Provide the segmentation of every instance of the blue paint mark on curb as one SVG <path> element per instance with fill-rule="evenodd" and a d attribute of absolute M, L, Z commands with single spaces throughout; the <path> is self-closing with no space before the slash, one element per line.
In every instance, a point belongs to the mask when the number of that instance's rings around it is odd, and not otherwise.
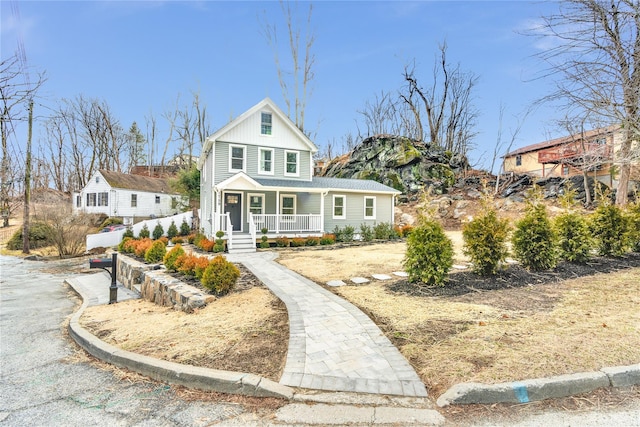
<path fill-rule="evenodd" d="M 526 387 L 527 386 L 522 383 L 516 382 L 517 383 L 513 383 L 513 389 L 516 397 L 520 403 L 526 403 L 530 402 L 527 389 Z"/>

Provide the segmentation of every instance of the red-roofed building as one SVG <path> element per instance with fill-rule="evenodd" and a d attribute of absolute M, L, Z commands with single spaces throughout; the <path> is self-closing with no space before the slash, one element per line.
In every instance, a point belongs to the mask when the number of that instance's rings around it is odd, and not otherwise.
<path fill-rule="evenodd" d="M 504 155 L 504 170 L 508 172 L 523 173 L 541 177 L 568 177 L 582 174 L 585 169 L 590 175 L 609 185 L 613 185 L 613 179 L 611 175 L 611 167 L 613 160 L 613 155 L 622 138 L 622 134 L 619 126 L 610 126 L 550 140 L 519 148 Z"/>

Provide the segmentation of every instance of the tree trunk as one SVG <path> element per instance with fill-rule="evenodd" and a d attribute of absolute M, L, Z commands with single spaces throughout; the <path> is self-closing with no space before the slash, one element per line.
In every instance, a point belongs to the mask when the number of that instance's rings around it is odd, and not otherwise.
<path fill-rule="evenodd" d="M 29 101 L 28 130 L 26 153 L 25 175 L 24 192 L 24 204 L 23 227 L 23 248 L 22 252 L 25 254 L 30 254 L 29 235 L 30 193 L 31 167 L 31 146 L 32 136 L 33 114 L 33 100 Z"/>

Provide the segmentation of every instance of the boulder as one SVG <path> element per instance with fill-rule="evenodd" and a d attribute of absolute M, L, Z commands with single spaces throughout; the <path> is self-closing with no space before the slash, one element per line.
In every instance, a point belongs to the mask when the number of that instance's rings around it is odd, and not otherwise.
<path fill-rule="evenodd" d="M 335 158 L 329 161 L 320 176 L 344 178 L 367 179 L 376 181 L 398 190 L 406 194 L 414 194 L 430 186 L 435 194 L 444 194 L 454 185 L 456 174 L 469 167 L 468 162 L 464 156 L 454 154 L 434 145 L 409 138 L 385 134 L 372 136 L 365 139 L 346 155 Z"/>

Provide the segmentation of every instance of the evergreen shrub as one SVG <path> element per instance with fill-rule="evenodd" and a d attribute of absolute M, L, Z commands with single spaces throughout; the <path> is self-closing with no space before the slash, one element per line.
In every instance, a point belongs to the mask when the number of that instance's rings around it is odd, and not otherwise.
<path fill-rule="evenodd" d="M 164 242 L 156 239 L 146 251 L 144 255 L 145 261 L 149 263 L 156 263 L 161 262 L 166 254 L 166 246 Z"/>
<path fill-rule="evenodd" d="M 404 266 L 409 276 L 410 283 L 421 283 L 433 286 L 444 286 L 446 280 L 449 272 L 453 264 L 453 244 L 444 232 L 443 227 L 439 223 L 432 219 L 423 217 L 419 220 L 419 224 L 415 227 L 407 239 L 407 248 L 404 261 Z"/>
<path fill-rule="evenodd" d="M 513 234 L 512 243 L 515 258 L 520 262 L 523 267 L 532 270 L 539 270 L 550 269 L 556 266 L 558 253 L 556 245 L 556 235 L 548 216 L 545 205 L 542 202 L 542 194 L 540 188 L 535 188 L 529 193 L 526 203 L 525 216 L 520 220 L 516 222 L 516 228 Z"/>
<path fill-rule="evenodd" d="M 187 222 L 185 218 L 184 217 L 180 227 L 180 235 L 183 236 L 188 236 L 191 232 L 191 228 L 189 224 Z"/>
<path fill-rule="evenodd" d="M 137 236 L 141 239 L 148 238 L 150 237 L 150 232 L 148 227 L 145 223 L 139 233 L 139 236 Z"/>
<path fill-rule="evenodd" d="M 627 250 L 627 219 L 620 208 L 610 202 L 608 196 L 600 199 L 601 202 L 591 216 L 590 229 L 595 241 L 595 246 L 600 256 L 622 256 Z"/>
<path fill-rule="evenodd" d="M 509 233 L 509 221 L 505 219 L 499 219 L 494 208 L 490 208 L 484 210 L 482 215 L 475 218 L 464 225 L 462 233 L 464 242 L 463 250 L 464 254 L 468 256 L 473 264 L 474 271 L 483 276 L 496 275 L 500 266 L 505 260 L 508 254 L 507 242 Z"/>
<path fill-rule="evenodd" d="M 156 240 L 163 236 L 164 232 L 164 230 L 161 224 L 158 222 L 154 228 L 153 232 L 152 233 L 153 239 Z"/>
<path fill-rule="evenodd" d="M 167 230 L 167 235 L 168 239 L 172 239 L 178 235 L 178 229 L 173 219 L 168 229 Z"/>
<path fill-rule="evenodd" d="M 636 195 L 636 200 L 632 203 L 627 206 L 627 240 L 632 251 L 635 252 L 640 252 L 640 199 L 638 198 L 640 195 Z"/>
<path fill-rule="evenodd" d="M 177 271 L 176 261 L 180 255 L 181 256 L 185 254 L 184 250 L 179 243 L 167 252 L 163 259 L 163 262 L 167 269 L 173 271 Z"/>
<path fill-rule="evenodd" d="M 223 256 L 219 255 L 209 262 L 209 264 L 204 271 L 201 280 L 202 285 L 206 288 L 212 291 L 218 295 L 224 295 L 232 290 L 240 276 L 240 271 L 234 264 L 226 260 Z"/>
<path fill-rule="evenodd" d="M 369 242 L 372 241 L 374 236 L 372 227 L 369 225 L 365 223 L 364 223 L 360 225 L 360 236 L 361 240 L 365 242 Z"/>

